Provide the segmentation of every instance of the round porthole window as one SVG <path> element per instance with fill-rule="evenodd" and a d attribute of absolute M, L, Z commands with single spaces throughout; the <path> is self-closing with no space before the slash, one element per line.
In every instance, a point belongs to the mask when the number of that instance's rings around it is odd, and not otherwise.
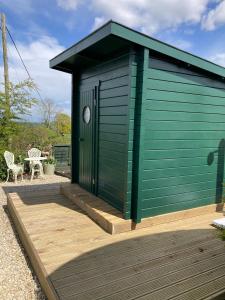
<path fill-rule="evenodd" d="M 83 119 L 84 123 L 89 124 L 91 118 L 91 114 L 90 107 L 89 106 L 85 106 L 83 110 Z"/>

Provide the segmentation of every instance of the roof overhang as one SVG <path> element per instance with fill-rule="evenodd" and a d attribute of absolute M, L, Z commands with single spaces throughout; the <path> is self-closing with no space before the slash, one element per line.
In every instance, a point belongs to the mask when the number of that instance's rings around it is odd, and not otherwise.
<path fill-rule="evenodd" d="M 121 38 L 116 35 L 112 34 L 112 24 L 111 20 L 102 27 L 89 35 L 51 60 L 50 61 L 50 66 L 51 68 L 70 73 L 72 73 L 74 69 L 85 67 L 86 65 L 95 64 L 99 62 L 102 62 L 104 58 L 110 57 L 111 55 L 128 48 L 131 42 L 122 38 Z"/>
<path fill-rule="evenodd" d="M 186 63 L 196 67 L 223 77 L 225 77 L 225 68 L 187 52 L 167 44 L 131 29 L 123 25 L 117 23 L 113 21 L 110 21 L 83 39 L 54 58 L 50 60 L 50 66 L 51 68 L 70 73 L 77 68 L 81 68 L 91 63 L 95 64 L 102 61 L 106 57 L 110 57 L 113 53 L 118 52 L 129 47 L 129 45 L 134 44 L 148 48 Z"/>

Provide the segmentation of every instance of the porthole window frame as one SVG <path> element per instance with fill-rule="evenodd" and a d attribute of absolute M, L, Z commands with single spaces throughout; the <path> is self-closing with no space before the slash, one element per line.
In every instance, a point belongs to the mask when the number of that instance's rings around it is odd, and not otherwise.
<path fill-rule="evenodd" d="M 85 125 L 86 123 L 86 125 L 90 124 L 91 118 L 91 109 L 89 105 L 85 105 L 87 106 L 84 106 L 82 114 L 82 119 Z M 87 115 L 86 116 L 87 111 L 89 113 L 88 118 L 86 117 Z"/>

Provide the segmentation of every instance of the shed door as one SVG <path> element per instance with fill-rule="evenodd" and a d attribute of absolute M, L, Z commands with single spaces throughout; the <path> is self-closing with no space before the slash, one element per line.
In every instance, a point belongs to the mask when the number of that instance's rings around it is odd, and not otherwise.
<path fill-rule="evenodd" d="M 96 98 L 95 95 L 96 88 L 83 88 L 80 92 L 80 119 L 79 142 L 79 183 L 82 187 L 91 192 L 96 192 L 94 191 L 95 181 L 95 134 L 96 128 L 95 121 L 96 123 L 95 114 L 96 116 L 95 109 Z"/>

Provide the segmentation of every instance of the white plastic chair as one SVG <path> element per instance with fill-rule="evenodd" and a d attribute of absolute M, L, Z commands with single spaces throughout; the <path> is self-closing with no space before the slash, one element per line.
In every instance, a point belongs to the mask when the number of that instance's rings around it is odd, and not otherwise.
<path fill-rule="evenodd" d="M 28 151 L 28 157 L 31 158 L 38 158 L 36 159 L 38 160 L 34 160 L 30 161 L 31 173 L 31 180 L 33 180 L 34 174 L 36 172 L 37 172 L 43 177 L 44 177 L 43 172 L 43 167 L 41 161 L 39 160 L 37 159 L 40 158 L 41 156 L 41 152 L 40 150 L 36 148 L 33 148 Z"/>
<path fill-rule="evenodd" d="M 17 183 L 17 177 L 20 173 L 21 174 L 21 178 L 23 182 L 23 167 L 19 166 L 18 165 L 14 163 L 14 154 L 8 151 L 5 151 L 4 153 L 4 157 L 8 168 L 7 171 L 7 177 L 6 182 L 8 182 L 10 173 L 10 170 L 13 174 L 13 178 L 14 176 L 15 183 Z"/>

